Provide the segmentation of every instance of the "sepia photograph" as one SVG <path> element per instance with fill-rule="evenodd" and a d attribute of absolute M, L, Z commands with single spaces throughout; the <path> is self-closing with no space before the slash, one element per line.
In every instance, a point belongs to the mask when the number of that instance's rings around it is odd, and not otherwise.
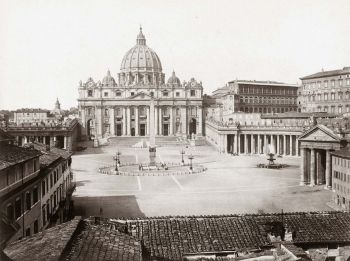
<path fill-rule="evenodd" d="M 0 261 L 301 261 L 350 261 L 350 0 L 187 0 L 128 0 L 0 0 Z"/>

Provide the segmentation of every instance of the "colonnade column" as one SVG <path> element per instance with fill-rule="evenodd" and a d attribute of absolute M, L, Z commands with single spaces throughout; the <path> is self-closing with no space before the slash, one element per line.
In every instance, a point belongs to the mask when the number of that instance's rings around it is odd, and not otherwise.
<path fill-rule="evenodd" d="M 154 109 L 155 117 L 155 123 L 154 121 L 155 127 L 154 125 L 155 131 L 155 135 L 158 135 L 158 107 L 155 106 L 155 111 Z"/>
<path fill-rule="evenodd" d="M 271 146 L 274 152 L 276 153 L 275 144 L 274 135 L 270 135 L 271 139 L 270 137 L 271 141 L 270 139 L 271 143 Z"/>
<path fill-rule="evenodd" d="M 137 106 L 134 108 L 135 124 L 135 136 L 139 136 L 139 108 Z"/>
<path fill-rule="evenodd" d="M 267 148 L 268 150 L 267 145 L 268 145 L 267 142 L 268 144 L 267 139 L 267 135 L 264 135 L 264 149 L 263 154 L 266 154 L 267 152 Z"/>
<path fill-rule="evenodd" d="M 298 138 L 299 137 L 295 136 L 296 138 L 295 146 L 295 150 L 296 152 L 295 151 L 296 156 L 299 156 L 299 143 Z"/>
<path fill-rule="evenodd" d="M 325 172 L 326 180 L 326 187 L 324 188 L 329 189 L 331 188 L 331 158 L 330 150 L 326 150 L 326 168 Z"/>
<path fill-rule="evenodd" d="M 244 136 L 244 154 L 247 154 L 248 152 L 248 138 L 246 133 Z"/>
<path fill-rule="evenodd" d="M 146 125 L 147 123 L 146 131 L 146 135 L 149 135 L 150 131 L 149 133 L 150 129 L 150 109 L 148 106 L 146 109 L 147 120 L 146 123 L 147 121 Z M 155 128 L 155 126 L 151 126 L 154 128 Z"/>
<path fill-rule="evenodd" d="M 237 154 L 237 143 L 236 145 L 237 141 L 237 134 L 234 134 L 233 137 L 233 141 L 232 145 L 233 153 L 236 154 Z"/>
<path fill-rule="evenodd" d="M 127 132 L 127 122 L 126 111 L 126 107 L 123 107 L 123 133 L 122 135 L 124 136 L 128 135 Z"/>
<path fill-rule="evenodd" d="M 159 107 L 159 135 L 163 135 L 162 130 L 162 126 L 163 128 L 162 123 L 162 117 L 163 117 L 162 113 L 162 109 L 163 108 Z"/>
<path fill-rule="evenodd" d="M 283 155 L 286 156 L 287 154 L 287 148 L 286 139 L 286 135 L 283 135 Z"/>
<path fill-rule="evenodd" d="M 305 173 L 306 161 L 306 155 L 305 150 L 307 149 L 302 148 L 301 151 L 301 157 L 300 174 L 300 185 L 305 185 L 305 177 L 306 171 Z"/>
<path fill-rule="evenodd" d="M 241 150 L 240 137 L 241 139 L 240 134 L 237 134 L 237 151 L 238 149 L 237 153 L 240 154 L 241 152 Z"/>
<path fill-rule="evenodd" d="M 110 121 L 109 119 L 110 125 L 110 133 L 111 135 L 115 135 L 115 110 L 113 106 L 109 111 L 110 111 Z"/>
<path fill-rule="evenodd" d="M 201 136 L 202 134 L 202 130 L 203 126 L 202 121 L 202 107 L 200 106 L 199 105 L 197 109 L 198 117 L 198 126 L 197 135 Z"/>
<path fill-rule="evenodd" d="M 254 134 L 252 134 L 251 137 L 251 154 L 254 154 L 255 152 L 255 145 Z"/>
<path fill-rule="evenodd" d="M 312 148 L 311 150 L 310 159 L 310 186 L 314 186 L 315 184 L 316 177 L 314 176 L 316 176 L 315 165 L 315 149 Z"/>
<path fill-rule="evenodd" d="M 290 135 L 290 141 L 289 146 L 290 144 L 289 151 L 289 155 L 292 156 L 293 154 L 293 137 L 294 136 Z"/>
<path fill-rule="evenodd" d="M 127 136 L 130 136 L 131 134 L 131 118 L 130 107 L 127 107 L 126 110 L 127 117 L 126 118 L 127 126 L 126 130 Z"/>
<path fill-rule="evenodd" d="M 257 154 L 261 154 L 261 137 L 259 133 L 257 136 L 258 141 L 257 139 L 258 145 Z"/>
<path fill-rule="evenodd" d="M 55 146 L 54 137 L 55 136 L 50 136 L 50 147 L 54 147 Z"/>
<path fill-rule="evenodd" d="M 223 139 L 223 144 L 224 148 L 223 150 L 226 154 L 228 152 L 227 147 L 227 135 L 225 134 L 222 135 Z"/>
<path fill-rule="evenodd" d="M 278 156 L 280 153 L 280 135 L 277 135 L 277 151 L 276 152 Z"/>

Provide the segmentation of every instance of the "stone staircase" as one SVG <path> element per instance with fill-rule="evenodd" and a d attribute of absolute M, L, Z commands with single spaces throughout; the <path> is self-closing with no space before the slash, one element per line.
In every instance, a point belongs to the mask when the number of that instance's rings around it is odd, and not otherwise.
<path fill-rule="evenodd" d="M 108 143 L 111 145 L 116 145 L 122 147 L 131 147 L 138 143 L 140 143 L 143 139 L 147 142 L 149 141 L 149 137 L 111 137 L 109 138 L 108 139 Z M 156 137 L 156 146 L 160 147 L 173 146 L 183 146 L 188 144 L 187 140 L 180 137 L 170 136 L 166 136 L 168 137 Z"/>

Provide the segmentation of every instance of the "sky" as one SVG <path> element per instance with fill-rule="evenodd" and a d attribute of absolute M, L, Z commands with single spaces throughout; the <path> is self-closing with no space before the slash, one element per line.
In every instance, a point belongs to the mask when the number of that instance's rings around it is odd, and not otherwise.
<path fill-rule="evenodd" d="M 135 45 L 140 24 L 148 44 L 160 57 L 166 80 L 174 69 L 181 81 L 194 78 L 203 83 L 204 93 L 210 94 L 214 90 L 235 79 L 280 81 L 290 83 L 300 83 L 299 77 L 325 70 L 339 69 L 350 65 L 350 0 L 343 0 L 214 0 L 168 0 L 126 1 L 98 0 L 94 1 L 84 0 L 35 0 L 0 0 L 0 109 L 35 108 L 52 109 L 57 97 L 64 109 L 77 106 L 79 80 L 86 81 L 90 76 L 95 80 L 102 80 L 108 69 L 116 79 L 124 54 Z"/>

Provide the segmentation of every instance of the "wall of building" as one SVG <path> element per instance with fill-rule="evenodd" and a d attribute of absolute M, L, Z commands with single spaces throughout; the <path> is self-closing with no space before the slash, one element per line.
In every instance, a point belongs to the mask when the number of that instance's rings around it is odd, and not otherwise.
<path fill-rule="evenodd" d="M 333 182 L 332 187 L 334 193 L 333 198 L 334 202 L 343 209 L 349 211 L 350 209 L 350 158 L 345 158 L 334 155 L 332 155 L 332 178 Z"/>

